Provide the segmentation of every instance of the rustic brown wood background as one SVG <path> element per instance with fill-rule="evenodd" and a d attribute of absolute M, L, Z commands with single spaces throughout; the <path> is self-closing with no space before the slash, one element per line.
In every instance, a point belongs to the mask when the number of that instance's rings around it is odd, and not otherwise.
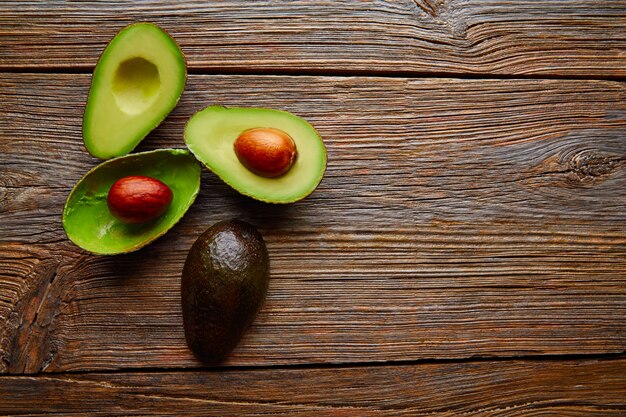
<path fill-rule="evenodd" d="M 122 2 L 4 1 L 0 8 L 0 415 L 282 415 L 287 416 L 626 415 L 626 3 L 622 0 L 559 0 L 201 1 L 144 1 Z M 81 122 L 92 70 L 103 47 L 119 29 L 134 21 L 153 21 L 169 31 L 187 55 L 190 75 L 179 106 L 138 148 L 184 147 L 181 132 L 191 114 L 209 104 L 270 107 L 289 110 L 311 121 L 325 140 L 329 154 L 328 171 L 318 190 L 307 199 L 289 206 L 266 205 L 240 196 L 205 170 L 199 199 L 182 221 L 157 242 L 133 254 L 111 257 L 92 256 L 68 242 L 61 224 L 62 207 L 73 184 L 99 161 L 89 156 L 82 145 Z M 238 347 L 222 366 L 208 369 L 187 350 L 183 334 L 179 291 L 181 267 L 191 243 L 211 224 L 233 216 L 255 223 L 267 240 L 273 275 L 265 307 Z"/>

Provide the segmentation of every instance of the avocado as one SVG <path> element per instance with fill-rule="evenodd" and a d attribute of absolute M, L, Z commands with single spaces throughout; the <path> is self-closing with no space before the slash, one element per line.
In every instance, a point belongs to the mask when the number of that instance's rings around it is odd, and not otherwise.
<path fill-rule="evenodd" d="M 186 63 L 182 52 L 176 42 L 159 27 L 151 23 L 136 23 L 128 26 L 120 31 L 111 41 L 103 52 L 95 68 L 84 114 L 83 125 L 83 136 L 85 147 L 93 156 L 103 159 L 125 155 L 134 149 L 142 139 L 164 119 L 176 105 L 183 91 L 186 80 Z"/>
<path fill-rule="evenodd" d="M 217 223 L 204 232 L 191 247 L 183 269 L 181 287 L 183 318 L 186 341 L 191 350 L 202 360 L 209 363 L 219 363 L 235 347 L 245 330 L 253 321 L 265 298 L 269 281 L 269 257 L 263 238 L 253 226 L 240 220 L 231 220 Z"/>
<path fill-rule="evenodd" d="M 201 166 L 188 150 L 176 149 L 164 149 L 154 151 L 132 154 L 103 162 L 87 173 L 72 190 L 66 202 L 63 214 L 63 225 L 67 235 L 78 246 L 93 253 L 109 255 L 134 251 L 146 245 L 164 234 L 180 220 L 194 201 L 199 191 L 200 183 Z M 112 187 L 118 180 L 137 176 L 157 180 L 171 190 L 172 198 L 166 205 L 165 211 L 152 221 L 138 224 L 132 224 L 119 218 L 109 209 L 108 197 Z M 163 190 L 156 193 L 159 199 L 167 199 L 167 193 Z M 152 195 L 145 198 L 156 197 Z"/>
<path fill-rule="evenodd" d="M 242 194 L 268 203 L 289 203 L 297 201 L 312 193 L 321 181 L 326 167 L 326 149 L 322 140 L 314 128 L 306 121 L 288 112 L 271 109 L 210 106 L 192 115 L 185 128 L 185 142 L 194 155 L 226 183 Z"/>

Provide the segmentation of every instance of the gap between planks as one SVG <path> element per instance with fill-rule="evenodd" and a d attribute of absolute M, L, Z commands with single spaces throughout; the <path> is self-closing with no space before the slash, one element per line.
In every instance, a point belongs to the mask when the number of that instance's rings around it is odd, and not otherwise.
<path fill-rule="evenodd" d="M 56 375 L 109 375 L 135 373 L 157 374 L 162 373 L 194 373 L 206 371 L 222 372 L 272 370 L 302 370 L 347 369 L 393 367 L 428 365 L 463 364 L 473 364 L 497 362 L 512 362 L 516 361 L 539 362 L 555 362 L 601 360 L 616 360 L 626 359 L 626 350 L 615 353 L 589 354 L 539 354 L 500 356 L 483 356 L 448 358 L 436 358 L 409 360 L 374 361 L 352 362 L 322 363 L 304 363 L 269 365 L 239 365 L 188 367 L 128 367 L 106 370 L 83 370 L 47 371 L 34 374 L 24 373 L 14 373 L 0 374 L 0 379 L 21 376 L 39 376 L 52 377 Z"/>
<path fill-rule="evenodd" d="M 187 68 L 188 74 L 197 75 L 238 76 L 301 76 L 305 77 L 314 76 L 337 77 L 371 77 L 394 78 L 421 78 L 425 79 L 448 78 L 476 80 L 569 80 L 592 81 L 609 81 L 626 82 L 626 76 L 612 76 L 560 75 L 524 74 L 489 74 L 479 73 L 415 71 L 393 70 L 376 70 L 346 69 L 339 71 L 331 69 L 312 69 L 302 70 L 283 68 L 273 68 L 253 69 L 241 67 L 224 67 L 217 69 L 205 68 Z M 92 74 L 94 67 L 85 67 L 81 66 L 73 67 L 22 66 L 0 66 L 0 73 L 35 74 Z"/>

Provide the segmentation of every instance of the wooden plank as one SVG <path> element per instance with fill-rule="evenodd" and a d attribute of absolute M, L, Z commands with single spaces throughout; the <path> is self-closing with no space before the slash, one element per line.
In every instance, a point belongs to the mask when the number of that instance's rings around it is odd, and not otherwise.
<path fill-rule="evenodd" d="M 213 416 L 273 415 L 284 416 L 402 416 L 430 415 L 441 416 L 520 416 L 545 415 L 594 416 L 618 416 L 626 413 L 626 359 L 613 360 L 557 361 L 507 361 L 318 369 L 264 369 L 194 372 L 121 373 L 109 374 L 57 374 L 46 376 L 6 376 L 0 378 L 0 412 L 4 415 L 158 415 Z"/>
<path fill-rule="evenodd" d="M 329 149 L 328 171 L 318 190 L 307 199 L 289 206 L 270 206 L 240 196 L 206 171 L 197 204 L 169 234 L 137 253 L 113 257 L 88 256 L 65 239 L 60 218 L 65 199 L 74 183 L 98 161 L 86 154 L 81 141 L 81 114 L 89 83 L 88 75 L 38 74 L 3 74 L 0 78 L 0 99 L 8 116 L 0 120 L 0 323 L 0 371 L 10 373 L 152 367 L 200 367 L 185 346 L 179 302 L 179 277 L 188 247 L 207 226 L 226 217 L 240 217 L 257 225 L 267 240 L 273 268 L 267 304 L 226 365 L 255 365 L 406 360 L 428 358 L 622 352 L 626 346 L 626 141 L 626 86 L 616 82 L 592 81 L 406 79 L 347 77 L 191 76 L 182 100 L 171 116 L 139 148 L 182 147 L 183 124 L 193 112 L 211 103 L 283 108 L 307 118 L 318 128 Z"/>
<path fill-rule="evenodd" d="M 390 72 L 448 74 L 505 74 L 590 77 L 626 77 L 626 40 L 623 33 L 626 10 L 623 0 L 386 0 L 374 2 L 305 0 L 287 2 L 254 0 L 163 2 L 144 0 L 129 2 L 111 2 L 13 1 L 0 3 L 0 69 L 78 68 L 91 70 L 105 45 L 120 28 L 134 21 L 153 21 L 168 30 L 180 43 L 193 70 L 274 72 L 279 71 L 339 72 Z"/>

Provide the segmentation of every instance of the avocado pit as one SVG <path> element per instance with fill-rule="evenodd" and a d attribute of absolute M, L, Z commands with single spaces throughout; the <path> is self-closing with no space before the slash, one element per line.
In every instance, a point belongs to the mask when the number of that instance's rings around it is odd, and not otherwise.
<path fill-rule="evenodd" d="M 111 213 L 117 218 L 125 223 L 134 224 L 145 223 L 154 220 L 162 215 L 167 209 L 171 203 L 173 198 L 172 190 L 163 182 L 155 178 L 144 176 L 127 176 L 116 181 L 109 190 L 107 197 L 107 205 Z"/>
<path fill-rule="evenodd" d="M 270 178 L 281 176 L 290 170 L 297 156 L 297 150 L 294 140 L 285 132 L 281 130 L 273 128 L 254 128 L 246 130 L 239 135 L 234 143 L 234 147 L 235 153 L 240 162 L 248 169 L 258 175 Z"/>

